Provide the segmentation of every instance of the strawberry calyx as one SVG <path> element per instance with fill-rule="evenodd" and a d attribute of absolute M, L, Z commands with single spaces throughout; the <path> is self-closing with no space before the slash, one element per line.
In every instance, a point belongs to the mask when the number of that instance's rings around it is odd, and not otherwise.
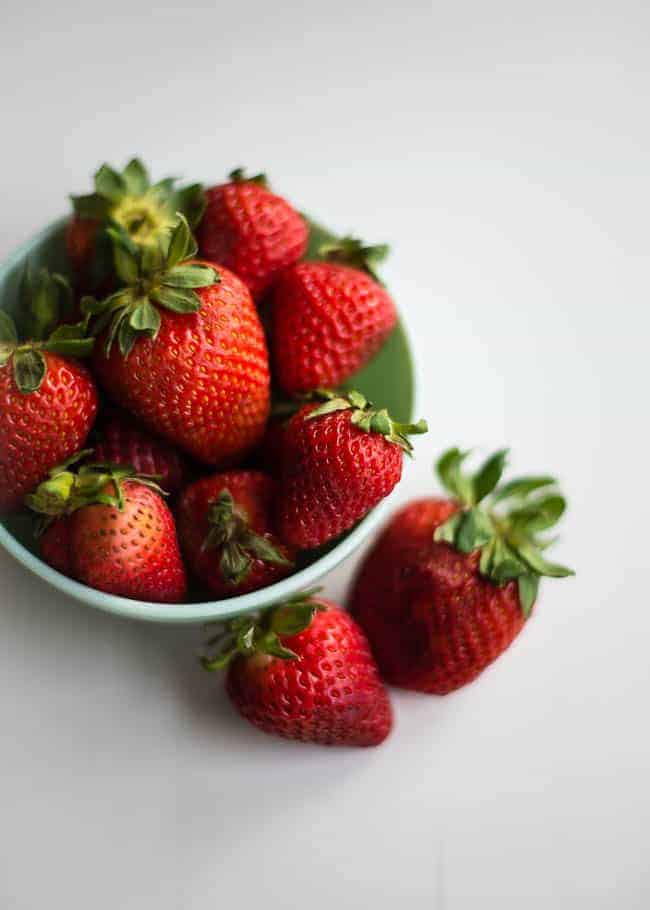
<path fill-rule="evenodd" d="M 366 273 L 379 283 L 383 284 L 376 269 L 387 257 L 391 249 L 387 244 L 369 245 L 364 245 L 360 239 L 348 235 L 340 239 L 327 242 L 322 244 L 319 249 L 319 256 L 331 262 L 350 266 Z"/>
<path fill-rule="evenodd" d="M 555 540 L 539 537 L 540 533 L 553 527 L 561 518 L 566 508 L 566 500 L 559 491 L 556 478 L 545 475 L 521 477 L 499 485 L 507 460 L 508 450 L 500 450 L 489 457 L 474 474 L 463 473 L 462 465 L 469 453 L 452 447 L 439 458 L 436 469 L 442 485 L 462 507 L 434 531 L 434 541 L 447 543 L 464 554 L 480 550 L 479 572 L 498 586 L 502 586 L 513 580 L 517 581 L 522 612 L 528 617 L 537 596 L 540 577 L 565 577 L 575 574 L 570 568 L 546 561 L 543 553 Z"/>
<path fill-rule="evenodd" d="M 143 335 L 155 340 L 162 324 L 159 307 L 177 313 L 184 314 L 196 312 L 200 306 L 200 299 L 195 289 L 217 284 L 220 280 L 218 273 L 213 267 L 190 261 L 196 254 L 198 249 L 185 216 L 179 212 L 172 228 L 159 236 L 156 246 L 138 247 L 124 232 L 109 228 L 108 232 L 112 238 L 115 270 L 123 286 L 103 300 L 88 297 L 83 300 L 83 312 L 93 318 L 92 331 L 95 336 L 106 330 L 105 352 L 108 357 L 116 340 L 123 357 L 128 357 L 138 337 Z"/>
<path fill-rule="evenodd" d="M 129 465 L 109 463 L 81 463 L 92 454 L 92 449 L 80 451 L 69 459 L 51 469 L 47 478 L 33 492 L 25 497 L 25 504 L 40 516 L 35 535 L 40 535 L 55 519 L 67 516 L 87 505 L 104 504 L 123 512 L 125 506 L 124 481 L 136 481 L 162 495 L 167 495 L 158 484 L 156 476 L 140 474 Z"/>
<path fill-rule="evenodd" d="M 170 229 L 174 225 L 177 212 L 182 212 L 192 227 L 197 225 L 204 213 L 206 201 L 202 185 L 197 183 L 180 188 L 176 187 L 176 178 L 167 178 L 152 185 L 147 169 L 139 159 L 133 158 L 121 172 L 104 163 L 94 175 L 94 193 L 71 197 L 74 210 L 78 216 L 95 220 L 124 232 L 138 246 L 156 245 L 161 234 Z"/>
<path fill-rule="evenodd" d="M 229 490 L 225 487 L 209 506 L 207 518 L 210 529 L 203 543 L 202 550 L 221 548 L 220 569 L 224 580 L 235 587 L 247 578 L 256 559 L 272 565 L 291 565 L 290 561 L 264 536 L 255 533 L 250 527 L 247 513 L 242 507 L 236 504 Z"/>
<path fill-rule="evenodd" d="M 236 656 L 251 657 L 257 653 L 286 660 L 298 660 L 298 654 L 282 645 L 281 638 L 296 635 L 308 628 L 317 612 L 327 608 L 313 597 L 321 588 L 313 588 L 297 595 L 283 603 L 260 612 L 237 617 L 220 626 L 219 631 L 206 643 L 209 653 L 201 657 L 202 667 L 208 671 L 223 670 Z"/>
<path fill-rule="evenodd" d="M 11 361 L 15 383 L 21 393 L 28 394 L 39 390 L 47 371 L 47 363 L 43 353 L 48 352 L 63 356 L 84 357 L 91 353 L 95 339 L 88 337 L 88 318 L 74 324 L 59 324 L 61 320 L 69 317 L 73 310 L 72 294 L 67 278 L 57 273 L 50 273 L 45 267 L 33 272 L 28 264 L 22 276 L 19 297 L 19 327 L 8 313 L 0 310 L 0 368 L 7 367 Z"/>
<path fill-rule="evenodd" d="M 251 176 L 247 176 L 246 173 L 245 168 L 239 167 L 234 169 L 229 173 L 228 178 L 231 183 L 253 183 L 268 189 L 269 186 L 268 179 L 265 173 L 261 173 Z"/>
<path fill-rule="evenodd" d="M 355 390 L 336 391 L 327 389 L 319 389 L 311 394 L 311 398 L 325 402 L 306 414 L 305 420 L 311 420 L 338 411 L 351 410 L 351 423 L 364 432 L 381 434 L 390 442 L 397 445 L 408 455 L 412 455 L 413 447 L 407 436 L 426 433 L 429 427 L 424 419 L 414 424 L 406 424 L 395 421 L 385 408 L 377 409 L 367 400 L 363 394 Z"/>

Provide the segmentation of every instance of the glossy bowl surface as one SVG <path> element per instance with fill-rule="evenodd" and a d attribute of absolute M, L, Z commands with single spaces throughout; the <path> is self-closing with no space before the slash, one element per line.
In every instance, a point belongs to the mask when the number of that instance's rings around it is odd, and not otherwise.
<path fill-rule="evenodd" d="M 344 536 L 323 550 L 305 555 L 303 565 L 291 576 L 262 590 L 220 601 L 198 601 L 175 605 L 158 604 L 133 600 L 101 592 L 73 580 L 51 568 L 39 558 L 31 529 L 31 519 L 26 515 L 4 517 L 0 524 L 0 544 L 26 568 L 57 589 L 92 607 L 133 619 L 173 623 L 198 623 L 227 617 L 269 606 L 310 587 L 354 552 L 382 521 L 387 505 L 385 500 Z M 366 368 L 354 377 L 351 383 L 373 401 L 387 407 L 396 418 L 405 421 L 412 419 L 414 391 L 413 370 L 408 341 L 400 323 L 382 350 Z M 20 279 L 27 259 L 33 266 L 44 265 L 64 273 L 68 271 L 63 239 L 65 219 L 60 219 L 40 232 L 14 252 L 0 267 L 0 308 L 12 312 L 17 305 Z M 321 242 L 332 237 L 323 229 L 312 224 L 309 256 L 314 256 Z"/>

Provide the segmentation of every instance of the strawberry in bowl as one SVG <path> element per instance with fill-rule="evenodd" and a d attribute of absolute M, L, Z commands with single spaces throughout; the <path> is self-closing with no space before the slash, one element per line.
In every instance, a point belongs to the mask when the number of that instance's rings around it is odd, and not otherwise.
<path fill-rule="evenodd" d="M 0 406 L 0 429 L 6 420 L 6 476 L 24 477 L 1 507 L 0 543 L 29 569 L 72 596 L 97 608 L 150 621 L 198 622 L 264 609 L 310 587 L 361 544 L 380 520 L 389 493 L 400 480 L 413 401 L 413 373 L 407 343 L 392 300 L 375 271 L 382 251 L 328 234 L 275 191 L 238 171 L 205 193 L 199 182 L 154 181 L 136 158 L 120 171 L 105 165 L 96 173 L 94 192 L 74 199 L 75 214 L 44 230 L 0 267 L 0 313 L 6 313 L 2 335 L 3 371 L 13 384 Z M 344 409 L 305 420 L 297 414 L 354 394 L 344 389 L 321 399 L 312 384 L 326 377 L 321 360 L 300 348 L 287 317 L 295 304 L 298 321 L 320 302 L 282 291 L 290 273 L 314 267 L 335 304 L 337 322 L 371 307 L 362 335 L 335 349 L 343 368 L 326 375 L 331 384 L 352 381 L 360 396 Z M 127 571 L 120 573 L 105 555 L 104 575 L 83 556 L 84 542 L 118 527 L 128 535 L 139 508 L 152 527 L 164 527 L 161 564 L 176 565 L 176 546 L 183 571 L 168 585 L 135 584 Z M 97 494 L 111 502 L 85 502 L 88 512 L 67 504 L 45 532 L 32 510 L 60 465 L 86 449 L 94 450 L 60 473 L 90 478 L 89 465 L 103 465 L 120 472 L 120 496 L 108 480 Z M 60 299 L 46 320 L 23 329 L 24 301 L 16 278 L 28 260 L 34 273 L 46 265 Z M 318 484 L 317 451 L 312 454 L 304 489 L 296 481 L 303 437 L 317 449 L 337 424 L 347 427 L 337 451 L 329 447 L 326 458 L 352 469 L 349 502 L 344 502 L 345 477 L 324 469 Z M 56 384 L 62 368 L 89 400 L 67 407 Z M 291 418 L 278 421 L 271 413 L 277 393 L 290 397 Z M 294 358 L 301 371 L 311 358 L 319 370 L 293 383 L 286 379 Z M 320 530 L 305 532 L 295 514 L 299 502 Z M 381 456 L 386 465 L 374 480 L 363 476 L 373 458 Z M 39 412 L 57 446 L 44 445 Z M 17 378 L 36 387 L 27 393 L 17 388 Z M 137 541 L 151 532 L 137 524 Z M 337 495 L 344 507 L 335 521 Z M 162 491 L 146 487 L 144 475 Z M 95 531 L 84 534 L 92 516 Z"/>

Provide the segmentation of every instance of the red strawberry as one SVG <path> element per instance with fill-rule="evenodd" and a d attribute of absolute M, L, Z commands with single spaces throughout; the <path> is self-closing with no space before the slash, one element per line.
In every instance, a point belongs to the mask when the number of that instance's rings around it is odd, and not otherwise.
<path fill-rule="evenodd" d="M 241 170 L 231 172 L 230 182 L 207 190 L 207 207 L 198 230 L 198 238 L 201 255 L 208 260 L 220 263 L 235 272 L 247 285 L 255 299 L 259 299 L 281 271 L 299 260 L 306 251 L 308 240 L 308 228 L 302 217 L 285 200 L 269 191 L 263 174 L 247 180 Z"/>
<path fill-rule="evenodd" d="M 109 462 L 124 465 L 131 465 L 137 473 L 156 476 L 162 489 L 172 495 L 178 492 L 188 480 L 190 471 L 186 458 L 169 444 L 141 430 L 128 415 L 114 410 L 102 423 L 98 433 L 98 441 L 93 448 L 93 460 L 99 462 Z"/>
<path fill-rule="evenodd" d="M 217 669 L 228 665 L 226 687 L 231 700 L 243 717 L 265 732 L 291 739 L 326 745 L 376 746 L 386 738 L 392 727 L 392 711 L 387 693 L 381 681 L 365 637 L 355 621 L 333 603 L 313 600 L 308 592 L 283 606 L 271 608 L 258 618 L 247 615 L 234 620 L 216 658 L 203 660 L 206 669 Z"/>
<path fill-rule="evenodd" d="M 169 178 L 152 185 L 146 167 L 137 159 L 133 159 L 120 173 L 104 163 L 94 176 L 94 192 L 89 195 L 72 197 L 74 213 L 66 229 L 66 247 L 70 261 L 81 282 L 87 290 L 101 290 L 111 283 L 111 248 L 106 229 L 111 226 L 125 233 L 140 248 L 154 248 L 175 223 L 177 212 L 183 213 L 192 227 L 201 219 L 205 205 L 205 198 L 201 185 L 195 184 L 180 189 L 175 187 L 175 180 Z"/>
<path fill-rule="evenodd" d="M 49 469 L 78 450 L 84 442 L 92 426 L 97 410 L 97 395 L 94 383 L 86 369 L 75 360 L 64 355 L 84 356 L 90 353 L 92 339 L 84 338 L 85 326 L 65 326 L 52 331 L 62 317 L 61 290 L 66 301 L 69 297 L 65 280 L 42 269 L 35 275 L 27 275 L 24 289 L 25 299 L 21 301 L 22 335 L 31 340 L 18 342 L 18 330 L 9 314 L 0 311 L 0 511 L 12 511 L 20 508 L 24 498 L 47 474 Z"/>
<path fill-rule="evenodd" d="M 322 248 L 335 261 L 298 263 L 283 274 L 274 292 L 272 311 L 273 356 L 278 383 L 287 394 L 296 395 L 322 387 L 334 387 L 343 383 L 364 366 L 380 349 L 396 325 L 397 313 L 392 299 L 376 278 L 369 263 L 384 257 L 387 247 L 364 247 L 353 238 L 346 238 L 337 246 Z"/>
<path fill-rule="evenodd" d="M 552 489 L 553 477 L 525 477 L 497 487 L 505 464 L 505 451 L 494 454 L 473 477 L 461 473 L 461 463 L 466 454 L 453 448 L 438 461 L 439 477 L 455 499 L 423 499 L 408 504 L 395 515 L 362 565 L 350 598 L 350 609 L 367 633 L 384 678 L 392 684 L 429 693 L 446 694 L 473 680 L 510 645 L 523 626 L 535 602 L 540 575 L 560 577 L 572 574 L 569 569 L 547 562 L 540 552 L 547 544 L 536 535 L 557 523 L 565 508 L 565 499 Z"/>
<path fill-rule="evenodd" d="M 75 474 L 68 463 L 53 470 L 50 475 L 26 500 L 30 508 L 45 517 L 41 549 L 43 558 L 60 571 L 96 589 L 120 596 L 156 602 L 181 602 L 186 596 L 186 578 L 176 535 L 174 520 L 156 485 L 128 468 L 112 465 L 82 465 Z"/>
<path fill-rule="evenodd" d="M 277 526 L 281 539 L 301 550 L 317 547 L 342 534 L 387 496 L 401 478 L 403 452 L 411 453 L 412 447 L 407 438 L 408 434 L 426 432 L 426 423 L 422 421 L 415 425 L 402 425 L 393 421 L 385 410 L 375 410 L 358 391 L 341 394 L 322 392 L 328 399 L 323 405 L 309 404 L 300 409 L 287 425 L 284 438 L 282 473 L 277 505 Z"/>
<path fill-rule="evenodd" d="M 86 277 L 95 254 L 98 235 L 101 230 L 101 223 L 99 219 L 84 217 L 74 214 L 66 226 L 65 241 L 68 258 L 75 272 L 80 276 Z M 93 284 L 85 280 L 84 284 Z"/>
<path fill-rule="evenodd" d="M 270 477 L 258 471 L 231 471 L 198 480 L 185 490 L 178 504 L 178 527 L 182 545 L 188 561 L 197 576 L 219 597 L 229 597 L 258 589 L 271 584 L 288 574 L 292 569 L 292 553 L 276 539 L 271 530 L 270 514 L 274 485 Z"/>
<path fill-rule="evenodd" d="M 53 521 L 44 532 L 40 540 L 40 547 L 41 555 L 44 561 L 61 573 L 69 577 L 75 577 L 74 564 L 70 536 L 70 521 L 64 517 Z"/>
<path fill-rule="evenodd" d="M 225 465 L 240 459 L 261 440 L 269 412 L 270 380 L 265 339 L 254 304 L 244 284 L 230 271 L 190 260 L 196 249 L 186 222 L 182 217 L 171 235 L 166 253 L 140 255 L 116 237 L 116 268 L 128 286 L 90 308 L 99 316 L 94 331 L 103 333 L 96 346 L 93 365 L 103 386 L 116 403 L 130 411 L 151 431 L 208 464 Z"/>

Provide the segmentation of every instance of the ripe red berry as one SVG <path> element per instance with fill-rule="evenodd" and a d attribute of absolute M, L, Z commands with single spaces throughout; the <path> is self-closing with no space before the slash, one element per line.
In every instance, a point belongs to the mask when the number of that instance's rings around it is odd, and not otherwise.
<path fill-rule="evenodd" d="M 277 528 L 281 538 L 297 548 L 306 549 L 317 547 L 337 537 L 356 523 L 391 491 L 401 478 L 403 452 L 412 451 L 407 434 L 426 432 L 426 424 L 402 425 L 393 421 L 385 410 L 375 410 L 358 392 L 349 392 L 346 396 L 330 393 L 325 405 L 307 404 L 296 413 L 286 426 L 283 444 L 281 478 L 277 500 Z"/>
<path fill-rule="evenodd" d="M 203 661 L 208 670 L 228 666 L 226 685 L 231 701 L 242 716 L 264 732 L 290 739 L 326 745 L 353 746 L 372 746 L 381 744 L 392 728 L 391 705 L 364 635 L 352 617 L 332 603 L 314 599 L 307 594 L 279 607 L 272 608 L 259 618 L 241 617 L 233 622 L 217 657 Z"/>
<path fill-rule="evenodd" d="M 177 539 L 174 518 L 154 483 L 126 468 L 107 469 L 105 465 L 83 465 L 75 474 L 68 463 L 55 470 L 27 499 L 28 506 L 43 516 L 42 557 L 56 569 L 98 590 L 125 597 L 155 602 L 182 602 L 186 595 L 186 578 Z"/>
<path fill-rule="evenodd" d="M 522 628 L 533 606 L 540 575 L 563 576 L 571 571 L 547 562 L 541 554 L 538 532 L 554 525 L 564 510 L 564 498 L 551 489 L 553 477 L 521 478 L 496 489 L 504 464 L 505 452 L 496 453 L 472 478 L 461 473 L 462 453 L 452 449 L 439 461 L 439 471 L 454 500 L 432 498 L 413 501 L 397 512 L 363 563 L 351 594 L 349 608 L 366 632 L 384 678 L 391 684 L 434 694 L 446 694 L 472 681 L 509 646 Z M 510 510 L 503 514 L 500 503 L 510 504 Z M 489 503 L 482 502 L 492 493 Z"/>
<path fill-rule="evenodd" d="M 218 263 L 233 271 L 245 282 L 254 298 L 258 299 L 269 288 L 281 271 L 299 260 L 307 250 L 308 228 L 303 218 L 282 198 L 269 191 L 262 176 L 246 180 L 242 171 L 234 171 L 228 183 L 216 186 L 206 192 L 207 207 L 197 233 L 201 255 L 208 260 Z"/>
<path fill-rule="evenodd" d="M 70 525 L 66 516 L 53 521 L 45 530 L 40 540 L 40 552 L 43 559 L 46 563 L 68 577 L 75 577 L 73 556 L 71 548 Z"/>
<path fill-rule="evenodd" d="M 89 433 L 97 412 L 97 392 L 91 375 L 73 356 L 88 356 L 94 342 L 84 336 L 86 326 L 78 325 L 57 329 L 66 307 L 71 298 L 65 279 L 42 269 L 35 274 L 26 273 L 18 327 L 6 312 L 0 311 L 0 512 L 13 511 L 21 507 L 25 496 L 47 476 L 48 470 L 80 449 Z M 25 340 L 19 340 L 19 328 Z"/>
<path fill-rule="evenodd" d="M 88 274 L 96 249 L 97 238 L 101 228 L 101 221 L 94 218 L 83 217 L 75 214 L 71 217 L 66 226 L 65 237 L 66 251 L 71 264 L 76 274 L 81 278 L 82 284 L 86 284 L 93 281 Z"/>
<path fill-rule="evenodd" d="M 129 415 L 114 408 L 102 421 L 97 431 L 97 441 L 93 446 L 93 460 L 97 462 L 110 462 L 123 465 L 131 465 L 137 473 L 156 476 L 160 485 L 165 492 L 174 495 L 184 486 L 190 476 L 190 467 L 185 456 L 168 443 L 141 429 Z"/>
<path fill-rule="evenodd" d="M 91 308 L 96 318 L 95 331 L 102 329 L 95 348 L 92 364 L 103 387 L 115 402 L 133 414 L 147 429 L 205 463 L 218 466 L 234 463 L 254 448 L 263 435 L 270 407 L 270 379 L 267 350 L 262 326 L 247 288 L 234 274 L 225 269 L 191 259 L 196 249 L 185 219 L 180 219 L 164 253 L 141 255 L 115 238 L 120 252 L 115 264 L 127 286 Z"/>
<path fill-rule="evenodd" d="M 364 366 L 380 349 L 396 325 L 397 315 L 393 301 L 383 286 L 368 273 L 337 262 L 302 262 L 287 270 L 281 277 L 273 296 L 272 319 L 273 354 L 277 382 L 287 394 L 296 395 L 324 387 L 335 387 L 343 383 Z M 374 249 L 360 247 L 356 241 L 345 241 L 361 250 Z"/>
<path fill-rule="evenodd" d="M 258 471 L 239 471 L 235 470 L 200 479 L 185 489 L 179 501 L 177 510 L 179 535 L 185 556 L 194 573 L 219 597 L 231 597 L 270 585 L 292 571 L 293 552 L 279 541 L 273 533 L 271 522 L 271 510 L 275 482 L 267 475 Z"/>

